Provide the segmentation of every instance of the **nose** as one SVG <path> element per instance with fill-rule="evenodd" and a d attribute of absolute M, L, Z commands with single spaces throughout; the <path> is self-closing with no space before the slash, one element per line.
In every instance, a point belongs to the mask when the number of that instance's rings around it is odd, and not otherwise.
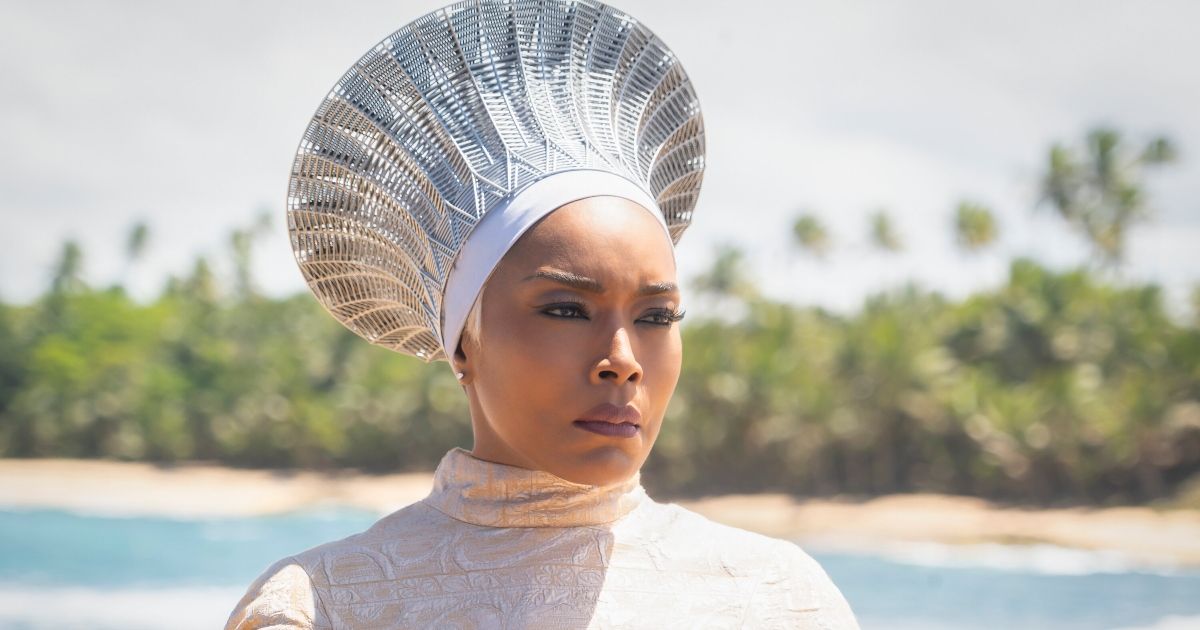
<path fill-rule="evenodd" d="M 624 327 L 618 327 L 614 333 L 610 341 L 608 350 L 603 358 L 592 369 L 592 381 L 597 384 L 610 381 L 617 385 L 622 385 L 627 382 L 636 382 L 641 378 L 642 368 L 636 359 L 628 334 Z"/>

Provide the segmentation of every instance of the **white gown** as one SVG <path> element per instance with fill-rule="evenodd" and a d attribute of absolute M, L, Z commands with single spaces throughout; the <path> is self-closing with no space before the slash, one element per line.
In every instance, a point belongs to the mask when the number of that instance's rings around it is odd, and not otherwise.
<path fill-rule="evenodd" d="M 623 482 L 602 486 L 578 485 L 550 474 L 481 460 L 456 447 L 439 462 L 430 496 L 385 517 L 366 531 L 277 561 L 253 582 L 230 616 L 226 629 L 433 628 L 489 629 L 752 628 L 855 630 L 859 627 L 844 597 L 816 561 L 794 543 L 719 524 L 675 504 L 661 504 L 649 498 L 640 483 L 640 473 Z"/>

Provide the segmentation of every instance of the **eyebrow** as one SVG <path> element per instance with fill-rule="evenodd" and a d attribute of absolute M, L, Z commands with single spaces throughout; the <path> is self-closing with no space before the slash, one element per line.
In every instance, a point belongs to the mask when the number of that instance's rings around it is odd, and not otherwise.
<path fill-rule="evenodd" d="M 524 278 L 521 282 L 537 279 L 545 279 L 569 286 L 584 291 L 595 293 L 604 293 L 605 289 L 597 280 L 560 270 L 550 269 L 542 269 Z M 635 293 L 639 296 L 651 296 L 674 292 L 678 292 L 678 287 L 674 282 L 665 281 L 651 283 L 644 285 Z"/>

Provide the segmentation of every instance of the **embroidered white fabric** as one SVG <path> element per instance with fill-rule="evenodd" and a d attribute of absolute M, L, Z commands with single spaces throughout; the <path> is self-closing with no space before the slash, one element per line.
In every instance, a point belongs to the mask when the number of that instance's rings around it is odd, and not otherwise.
<path fill-rule="evenodd" d="M 858 625 L 849 605 L 822 567 L 796 544 L 716 523 L 677 505 L 658 503 L 647 496 L 637 476 L 605 487 L 575 484 L 550 474 L 481 460 L 456 447 L 440 461 L 431 495 L 380 520 L 367 531 L 277 561 L 253 582 L 229 618 L 226 630 L 399 628 L 528 629 L 707 628 L 857 630 Z"/>

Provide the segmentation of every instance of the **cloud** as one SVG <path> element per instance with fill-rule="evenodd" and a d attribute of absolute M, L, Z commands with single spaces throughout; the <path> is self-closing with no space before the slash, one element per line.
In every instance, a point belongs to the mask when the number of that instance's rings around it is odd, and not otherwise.
<path fill-rule="evenodd" d="M 684 61 L 702 99 L 709 139 L 709 165 L 695 222 L 680 245 L 683 274 L 702 272 L 715 244 L 731 240 L 751 252 L 751 265 L 769 294 L 851 310 L 865 294 L 911 279 L 956 294 L 1002 281 L 1010 254 L 1029 253 L 1058 266 L 1081 261 L 1087 250 L 1047 215 L 1033 214 L 1034 182 L 1050 141 L 1078 139 L 1090 124 L 1109 121 L 1138 138 L 1167 131 L 1188 154 L 1200 148 L 1200 87 L 1189 61 L 1200 57 L 1200 41 L 1192 36 L 1200 6 L 1187 1 L 1142 3 L 934 2 L 754 3 L 659 1 L 619 3 L 663 37 Z M 0 231 L 0 297 L 27 300 L 43 289 L 63 237 L 78 236 L 85 248 L 90 279 L 101 284 L 115 280 L 121 271 L 124 234 L 135 219 L 148 218 L 154 236 L 134 293 L 152 295 L 167 273 L 183 273 L 198 252 L 222 262 L 229 230 L 249 223 L 260 207 L 271 208 L 278 227 L 256 252 L 257 281 L 275 295 L 304 288 L 282 231 L 287 172 L 300 135 L 320 99 L 346 68 L 379 38 L 442 2 L 364 2 L 332 14 L 324 4 L 306 0 L 292 3 L 14 4 L 0 27 L 0 77 L 9 95 L 0 104 L 0 131 L 8 150 L 0 155 L 0 216 L 17 228 Z M 1150 181 L 1159 216 L 1131 242 L 1131 275 L 1167 282 L 1177 296 L 1198 276 L 1200 259 L 1180 243 L 1200 221 L 1200 160 L 1192 159 Z M 976 198 L 997 210 L 1003 240 L 993 258 L 964 259 L 955 248 L 948 216 L 959 199 Z M 795 256 L 786 237 L 791 219 L 801 207 L 820 213 L 835 234 L 835 252 L 821 265 Z M 902 254 L 886 257 L 865 247 L 866 216 L 879 205 L 889 209 L 907 246 Z"/>

